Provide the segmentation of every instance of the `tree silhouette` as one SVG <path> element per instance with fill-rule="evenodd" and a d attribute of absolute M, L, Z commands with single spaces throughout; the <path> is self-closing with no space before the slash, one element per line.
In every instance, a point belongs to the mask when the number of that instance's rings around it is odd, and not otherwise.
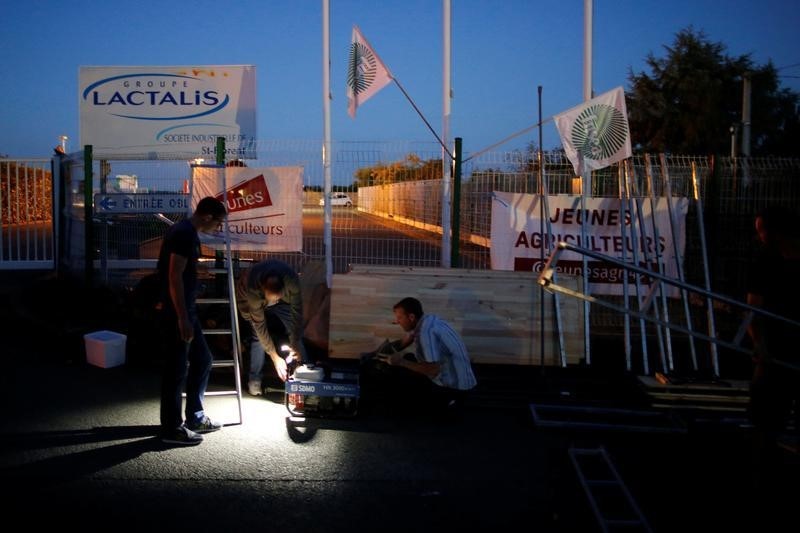
<path fill-rule="evenodd" d="M 797 136 L 800 131 L 800 114 L 798 108 L 798 94 L 780 87 L 777 71 L 770 61 L 765 65 L 755 65 L 749 54 L 736 57 L 726 55 L 726 45 L 709 41 L 702 31 L 695 31 L 691 26 L 677 33 L 673 45 L 665 46 L 666 56 L 660 59 L 651 53 L 645 59 L 651 73 L 629 71 L 631 88 L 627 94 L 627 106 L 633 143 L 637 151 L 695 154 L 730 153 L 732 126 L 740 132 L 743 92 L 743 78 L 748 75 L 752 81 L 751 114 L 751 155 L 798 155 Z"/>

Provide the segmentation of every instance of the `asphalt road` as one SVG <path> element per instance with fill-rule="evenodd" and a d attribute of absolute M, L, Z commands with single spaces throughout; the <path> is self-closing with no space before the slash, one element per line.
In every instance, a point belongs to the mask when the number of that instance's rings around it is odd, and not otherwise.
<path fill-rule="evenodd" d="M 703 530 L 732 531 L 760 520 L 754 512 L 747 433 L 719 424 L 693 425 L 688 432 L 622 431 L 536 426 L 531 415 L 530 404 L 641 406 L 629 379 L 593 372 L 477 367 L 480 386 L 459 416 L 444 419 L 428 416 L 404 416 L 383 412 L 362 413 L 351 419 L 291 421 L 280 394 L 243 398 L 243 420 L 240 424 L 235 399 L 206 398 L 208 413 L 229 424 L 194 448 L 167 448 L 157 440 L 159 370 L 153 362 L 103 369 L 85 364 L 82 354 L 37 354 L 3 350 L 7 365 L 2 375 L 0 399 L 6 407 L 0 429 L 0 471 L 5 489 L 1 513 L 6 524 L 17 521 L 30 531 L 55 526 L 87 530 L 134 530 L 246 531 L 258 528 L 300 531 L 517 531 L 599 531 L 598 526 L 568 455 L 569 447 L 605 448 L 653 531 Z M 787 456 L 783 481 L 794 483 L 782 490 L 796 497 L 797 456 Z M 215 374 L 211 389 L 230 386 L 233 374 Z M 605 499 L 607 513 L 617 508 L 614 501 Z M 761 524 L 757 531 L 780 531 Z"/>

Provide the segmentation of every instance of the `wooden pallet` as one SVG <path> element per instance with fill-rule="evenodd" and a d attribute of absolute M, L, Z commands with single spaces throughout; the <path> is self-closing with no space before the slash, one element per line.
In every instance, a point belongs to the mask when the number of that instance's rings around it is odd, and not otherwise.
<path fill-rule="evenodd" d="M 331 298 L 329 350 L 330 357 L 353 358 L 380 345 L 385 339 L 399 339 L 404 332 L 393 322 L 393 305 L 405 297 L 412 296 L 420 300 L 426 313 L 437 315 L 446 320 L 460 333 L 474 363 L 536 365 L 541 363 L 540 290 L 534 274 L 521 272 L 355 265 L 349 273 L 333 275 Z M 561 297 L 560 301 L 567 359 L 567 364 L 577 364 L 583 355 L 583 305 L 578 299 Z M 544 364 L 560 365 L 556 341 L 553 296 L 545 292 L 544 334 L 545 342 Z M 560 276 L 560 282 L 577 290 L 579 279 Z"/>
<path fill-rule="evenodd" d="M 737 413 L 742 414 L 746 412 L 749 401 L 749 382 L 745 380 L 695 381 L 683 381 L 675 380 L 664 384 L 652 376 L 639 376 L 638 381 L 650 399 L 652 407 L 663 408 L 672 408 Z"/>

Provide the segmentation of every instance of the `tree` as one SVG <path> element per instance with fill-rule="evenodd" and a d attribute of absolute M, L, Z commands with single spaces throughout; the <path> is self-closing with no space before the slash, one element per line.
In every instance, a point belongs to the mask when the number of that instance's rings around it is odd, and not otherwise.
<path fill-rule="evenodd" d="M 677 33 L 672 46 L 665 46 L 666 58 L 657 58 L 651 53 L 645 58 L 651 74 L 629 72 L 630 90 L 626 96 L 632 140 L 637 151 L 695 154 L 730 153 L 731 127 L 740 128 L 742 118 L 743 78 L 748 75 L 752 81 L 751 114 L 751 155 L 797 155 L 798 149 L 795 140 L 800 129 L 800 111 L 798 107 L 798 94 L 780 87 L 776 68 L 769 62 L 765 65 L 755 65 L 749 54 L 736 57 L 727 56 L 725 44 L 710 42 L 703 32 L 695 31 L 691 26 Z"/>
<path fill-rule="evenodd" d="M 360 187 L 374 185 L 381 185 L 399 182 L 438 179 L 442 179 L 442 159 L 434 159 L 423 161 L 415 154 L 408 154 L 404 160 L 388 164 L 380 163 L 371 167 L 363 167 L 356 170 L 354 174 L 356 184 Z"/>

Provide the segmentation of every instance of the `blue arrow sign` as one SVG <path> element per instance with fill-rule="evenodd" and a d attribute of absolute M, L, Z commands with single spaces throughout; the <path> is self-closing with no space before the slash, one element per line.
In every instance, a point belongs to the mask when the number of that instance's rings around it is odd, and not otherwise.
<path fill-rule="evenodd" d="M 104 197 L 100 200 L 99 204 L 102 208 L 104 210 L 112 210 L 117 207 L 117 201 L 109 197 Z"/>

